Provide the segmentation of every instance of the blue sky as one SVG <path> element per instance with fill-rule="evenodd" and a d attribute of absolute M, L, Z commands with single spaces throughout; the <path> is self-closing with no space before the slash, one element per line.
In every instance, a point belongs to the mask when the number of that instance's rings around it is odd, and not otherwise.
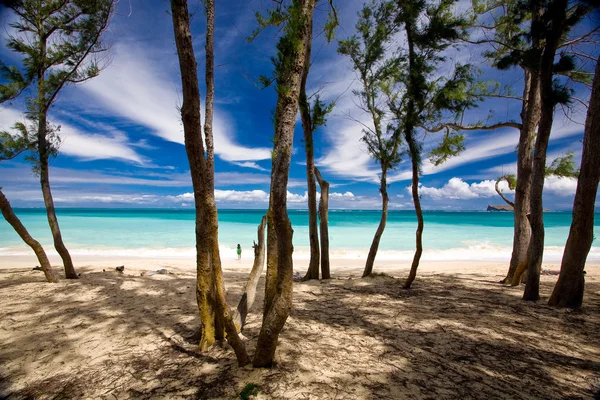
<path fill-rule="evenodd" d="M 121 0 L 105 39 L 111 46 L 105 70 L 94 80 L 64 89 L 50 112 L 50 121 L 61 126 L 62 143 L 59 156 L 51 162 L 51 181 L 56 204 L 60 207 L 160 207 L 189 208 L 193 206 L 188 164 L 183 144 L 183 131 L 177 109 L 181 102 L 179 71 L 168 1 Z M 256 27 L 255 12 L 266 10 L 273 2 L 266 0 L 217 1 L 215 56 L 216 109 L 214 125 L 216 160 L 216 197 L 220 208 L 267 208 L 270 177 L 270 150 L 273 136 L 272 113 L 276 100 L 273 89 L 260 90 L 253 83 L 260 74 L 270 74 L 277 36 L 276 30 L 266 30 L 250 45 L 245 39 Z M 359 121 L 369 124 L 369 117 L 357 107 L 352 91 L 358 85 L 348 59 L 336 53 L 337 43 L 327 44 L 320 28 L 326 17 L 327 7 L 323 6 L 316 14 L 312 69 L 309 78 L 310 92 L 319 90 L 324 100 L 336 100 L 336 107 L 326 126 L 317 132 L 315 138 L 316 163 L 331 185 L 330 208 L 379 209 L 378 166 L 369 157 L 359 139 L 363 135 Z M 468 132 L 466 152 L 437 168 L 426 162 L 423 169 L 421 192 L 424 208 L 484 210 L 488 204 L 503 204 L 492 188 L 496 177 L 516 170 L 517 130 L 509 128 L 490 132 Z M 39 185 L 28 164 L 22 159 L 0 163 L 0 184 L 14 207 L 37 207 L 43 205 Z M 548 153 L 549 161 L 568 150 L 574 151 L 579 164 L 585 108 L 577 104 L 568 116 L 558 109 Z M 513 87 L 514 94 L 521 92 L 522 78 L 517 70 L 502 72 L 492 70 L 484 64 L 480 56 L 482 48 L 460 47 L 447 52 L 448 63 L 439 73 L 444 74 L 457 62 L 472 62 L 482 69 L 484 78 L 498 80 Z M 306 208 L 305 160 L 301 126 L 297 123 L 287 199 L 291 208 Z M 465 117 L 469 121 L 519 120 L 520 103 L 509 100 L 487 101 Z M 575 180 L 547 178 L 544 205 L 553 210 L 571 209 L 576 185 Z M 390 209 L 411 209 L 409 161 L 405 159 L 391 175 Z M 190 0 L 190 10 L 196 11 L 192 26 L 203 95 L 204 14 L 197 1 Z M 362 0 L 339 2 L 340 27 L 336 35 L 340 40 L 351 35 Z M 6 130 L 23 117 L 24 101 L 0 105 L 0 129 Z M 4 41 L 12 31 L 8 24 L 15 16 L 0 7 L 0 33 Z M 0 58 L 8 64 L 19 64 L 19 57 L 1 45 Z M 590 93 L 585 87 L 574 87 L 577 97 L 587 102 Z M 431 134 L 424 139 L 426 149 L 439 138 Z"/>

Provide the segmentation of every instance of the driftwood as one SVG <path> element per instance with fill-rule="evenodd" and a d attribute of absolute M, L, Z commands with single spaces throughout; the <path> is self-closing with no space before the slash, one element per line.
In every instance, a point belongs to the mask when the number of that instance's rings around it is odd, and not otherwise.
<path fill-rule="evenodd" d="M 255 241 L 253 245 L 254 253 L 254 263 L 243 293 L 233 317 L 236 328 L 239 332 L 243 329 L 249 309 L 252 307 L 256 296 L 256 290 L 258 282 L 263 270 L 265 261 L 265 254 L 264 233 L 266 222 L 266 216 L 263 216 L 260 224 L 258 227 L 258 245 Z"/>

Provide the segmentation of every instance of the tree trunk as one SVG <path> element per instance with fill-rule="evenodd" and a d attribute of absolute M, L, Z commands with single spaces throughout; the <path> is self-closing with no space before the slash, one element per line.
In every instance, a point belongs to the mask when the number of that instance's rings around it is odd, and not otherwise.
<path fill-rule="evenodd" d="M 197 69 L 189 23 L 189 14 L 186 0 L 171 0 L 171 6 L 175 37 L 182 81 L 183 97 L 181 112 L 184 129 L 185 145 L 189 163 L 194 193 L 196 212 L 196 247 L 197 277 L 196 294 L 202 326 L 202 336 L 199 347 L 202 352 L 223 337 L 223 328 L 227 334 L 227 340 L 234 350 L 240 366 L 249 363 L 247 352 L 237 333 L 231 311 L 226 301 L 218 243 L 218 217 L 214 194 L 214 154 L 212 130 L 212 121 L 214 90 L 214 0 L 206 0 L 205 5 L 207 20 L 206 45 L 206 69 L 207 99 L 204 132 L 206 144 L 206 159 L 202 137 L 200 107 L 200 96 L 198 84 Z"/>
<path fill-rule="evenodd" d="M 323 180 L 319 170 L 315 166 L 315 174 L 320 187 L 321 193 L 319 204 L 320 233 L 321 251 L 321 269 L 322 279 L 330 279 L 329 243 L 328 228 L 328 207 L 329 185 L 327 181 Z"/>
<path fill-rule="evenodd" d="M 505 178 L 498 178 L 495 184 L 495 190 L 498 194 L 503 200 L 506 203 L 510 206 L 514 208 L 515 204 L 505 197 L 501 190 L 499 188 L 499 183 Z"/>
<path fill-rule="evenodd" d="M 26 244 L 32 248 L 38 260 L 48 282 L 53 283 L 57 283 L 58 281 L 57 277 L 52 269 L 48 258 L 43 248 L 39 242 L 32 238 L 24 226 L 19 219 L 14 213 L 10 204 L 0 188 L 0 209 L 5 219 L 15 230 Z"/>
<path fill-rule="evenodd" d="M 277 291 L 278 271 L 277 265 L 278 255 L 277 235 L 275 229 L 275 221 L 273 217 L 273 213 L 269 210 L 267 213 L 267 268 L 265 280 L 265 291 L 263 311 L 263 324 L 271 307 Z"/>
<path fill-rule="evenodd" d="M 528 260 L 526 284 L 522 300 L 531 301 L 537 301 L 539 297 L 539 287 L 540 271 L 543 257 L 544 245 L 543 198 L 542 200 L 545 175 L 546 159 L 546 154 L 552 127 L 555 104 L 553 89 L 553 70 L 556 51 L 563 32 L 563 27 L 566 16 L 567 0 L 554 0 L 545 13 L 551 16 L 552 23 L 546 38 L 544 49 L 541 60 L 540 86 L 541 90 L 541 115 L 535 144 L 530 204 L 531 212 L 531 238 L 528 251 Z M 541 27 L 532 24 L 532 30 Z"/>
<path fill-rule="evenodd" d="M 581 166 L 573 209 L 573 217 L 568 239 L 566 243 L 561 265 L 560 275 L 549 300 L 549 305 L 553 306 L 573 308 L 581 308 L 584 291 L 584 271 L 586 260 L 592 244 L 594 228 L 594 213 L 595 203 L 600 176 L 600 57 L 597 62 L 590 101 L 586 121 Z"/>
<path fill-rule="evenodd" d="M 41 121 L 40 123 L 40 133 L 38 138 L 40 145 L 40 179 L 41 187 L 49 224 L 53 238 L 55 248 L 63 261 L 66 279 L 79 279 L 78 275 L 75 270 L 70 254 L 63 241 L 56 213 L 50 186 L 49 177 L 49 172 L 48 155 L 47 150 L 41 150 L 47 147 L 45 139 L 45 129 L 41 129 Z M 45 127 L 45 118 L 39 117 Z"/>
<path fill-rule="evenodd" d="M 368 255 L 362 277 L 366 277 L 372 274 L 375 258 L 378 250 L 379 244 L 387 222 L 389 198 L 387 192 L 387 179 L 386 181 L 387 170 L 383 168 L 380 182 L 380 191 L 382 198 L 382 212 L 379 224 L 372 242 Z"/>
<path fill-rule="evenodd" d="M 46 88 L 44 70 L 38 68 L 37 77 L 37 88 L 38 102 L 37 106 L 38 130 L 37 134 L 38 140 L 39 167 L 40 181 L 41 187 L 49 224 L 53 238 L 55 248 L 62 259 L 66 278 L 69 279 L 78 279 L 71 257 L 63 241 L 56 213 L 50 186 L 49 177 L 49 159 L 52 144 L 48 143 L 47 138 L 47 121 Z M 47 56 L 46 40 L 44 37 L 40 42 L 40 54 L 43 58 Z"/>
<path fill-rule="evenodd" d="M 253 247 L 254 251 L 254 263 L 242 296 L 237 307 L 237 311 L 234 315 L 234 322 L 239 332 L 243 329 L 249 309 L 251 308 L 255 300 L 256 290 L 258 283 L 264 267 L 265 259 L 265 249 L 264 234 L 266 222 L 266 215 L 262 217 L 261 222 L 258 227 L 258 244 L 254 243 Z"/>
<path fill-rule="evenodd" d="M 409 275 L 403 287 L 405 289 L 409 289 L 416 276 L 417 271 L 423 250 L 422 241 L 422 234 L 424 227 L 424 223 L 420 200 L 418 191 L 419 177 L 419 168 L 417 163 L 414 159 L 412 162 L 412 193 L 413 201 L 418 222 L 416 233 L 416 250 L 413 259 Z"/>
<path fill-rule="evenodd" d="M 301 82 L 299 104 L 304 136 L 306 156 L 307 189 L 308 199 L 309 232 L 310 256 L 309 267 L 303 280 L 319 279 L 319 242 L 317 226 L 317 207 L 314 156 L 313 131 L 313 125 L 310 112 L 310 108 L 306 92 L 306 85 L 310 67 L 311 49 L 311 40 L 307 40 L 304 65 L 305 64 Z M 308 36 L 312 38 L 312 25 L 310 26 Z"/>
<path fill-rule="evenodd" d="M 275 114 L 275 140 L 271 179 L 269 210 L 269 226 L 273 222 L 277 245 L 277 270 L 276 289 L 270 288 L 266 292 L 275 292 L 262 325 L 253 362 L 254 367 L 271 367 L 279 335 L 284 326 L 292 306 L 293 277 L 292 242 L 293 231 L 287 212 L 287 185 L 292 151 L 295 122 L 298 110 L 299 94 L 302 76 L 305 66 L 306 49 L 309 41 L 315 3 L 314 0 L 299 0 L 291 5 L 298 8 L 297 15 L 286 23 L 298 24 L 285 34 L 294 35 L 293 40 L 299 45 L 286 49 L 287 54 L 282 55 L 286 60 L 286 66 L 280 72 L 278 79 L 279 88 L 285 87 L 285 90 L 278 90 L 278 99 Z M 272 255 L 267 256 L 269 262 Z M 273 268 L 272 264 L 267 268 Z"/>
<path fill-rule="evenodd" d="M 519 139 L 517 169 L 517 181 L 515 189 L 514 208 L 514 227 L 513 248 L 508 272 L 502 283 L 518 285 L 522 273 L 526 268 L 521 267 L 521 273 L 514 275 L 520 266 L 527 266 L 527 254 L 531 233 L 530 226 L 527 216 L 530 210 L 530 199 L 532 168 L 532 153 L 536 130 L 540 116 L 540 81 L 538 71 L 525 70 L 524 75 L 525 80 L 524 97 L 521 114 L 522 125 Z"/>

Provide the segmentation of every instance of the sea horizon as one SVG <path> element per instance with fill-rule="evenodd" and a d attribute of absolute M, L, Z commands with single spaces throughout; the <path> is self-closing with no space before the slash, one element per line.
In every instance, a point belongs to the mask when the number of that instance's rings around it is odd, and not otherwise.
<path fill-rule="evenodd" d="M 58 218 L 66 245 L 73 255 L 163 258 L 193 258 L 195 254 L 194 223 L 194 208 L 80 207 L 57 207 Z M 470 210 L 424 210 L 424 260 L 453 260 L 508 261 L 512 252 L 513 212 Z M 331 258 L 365 259 L 381 216 L 381 210 L 342 210 L 330 210 L 329 221 Z M 252 256 L 252 244 L 257 238 L 257 227 L 267 209 L 219 209 L 219 240 L 222 256 L 234 258 L 236 245 L 241 244 L 246 257 Z M 416 221 L 414 210 L 390 210 L 376 259 L 410 260 L 414 253 Z M 571 223 L 571 211 L 552 211 L 545 213 L 546 238 L 544 260 L 553 262 L 560 261 Z M 34 238 L 40 241 L 50 255 L 54 250 L 44 208 L 15 208 L 15 212 Z M 295 258 L 308 258 L 310 253 L 308 237 L 308 211 L 304 209 L 288 209 L 294 232 Z M 25 256 L 33 253 L 4 220 L 0 225 L 0 256 Z M 600 260 L 600 247 L 594 246 L 587 257 L 591 260 Z"/>

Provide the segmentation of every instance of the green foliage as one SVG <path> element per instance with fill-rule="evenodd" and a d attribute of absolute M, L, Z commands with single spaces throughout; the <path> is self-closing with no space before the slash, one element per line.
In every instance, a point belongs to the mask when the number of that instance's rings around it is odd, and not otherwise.
<path fill-rule="evenodd" d="M 393 23 L 393 17 L 394 5 L 390 2 L 383 2 L 379 4 L 374 1 L 364 6 L 359 13 L 359 17 L 356 27 L 357 34 L 338 43 L 338 52 L 349 57 L 362 85 L 362 89 L 353 91 L 354 95 L 359 98 L 363 109 L 369 112 L 373 121 L 374 129 L 365 128 L 361 139 L 366 145 L 369 153 L 382 167 L 383 172 L 393 168 L 401 161 L 399 151 L 400 137 L 393 128 L 384 126 L 386 111 L 378 100 L 385 95 L 394 96 L 390 81 L 394 81 L 401 72 L 399 68 L 400 58 L 396 57 L 386 58 L 386 49 L 397 30 Z"/>
<path fill-rule="evenodd" d="M 22 123 L 18 123 L 13 128 L 18 132 L 14 135 L 5 131 L 0 132 L 0 160 L 9 160 L 14 158 L 25 151 L 30 150 L 32 147 L 31 139 Z"/>
<path fill-rule="evenodd" d="M 39 127 L 39 121 L 46 119 L 47 112 L 61 89 L 67 84 L 81 82 L 99 75 L 100 69 L 97 60 L 92 57 L 107 50 L 98 39 L 106 28 L 116 0 L 15 0 L 6 5 L 17 15 L 18 19 L 10 24 L 21 36 L 9 36 L 7 43 L 8 48 L 22 55 L 22 69 L 0 62 L 0 75 L 2 82 L 0 86 L 0 103 L 14 99 L 28 87 L 36 84 L 36 95 L 25 99 L 28 108 L 27 119 L 32 123 L 27 129 L 27 137 L 31 140 L 38 135 L 40 128 L 45 130 L 44 149 L 37 148 L 43 157 L 56 155 L 59 141 L 58 134 L 59 129 L 48 125 Z M 25 124 L 17 125 L 25 130 Z"/>
<path fill-rule="evenodd" d="M 432 163 L 436 166 L 443 164 L 449 158 L 457 155 L 461 153 L 465 148 L 464 144 L 465 136 L 460 134 L 452 134 L 449 132 L 447 132 L 438 146 L 433 149 L 429 152 L 429 158 Z"/>
<path fill-rule="evenodd" d="M 498 178 L 496 182 L 498 183 L 504 180 L 506 181 L 510 190 L 515 190 L 517 183 L 516 176 L 513 174 L 506 174 Z"/>
<path fill-rule="evenodd" d="M 402 135 L 408 148 L 408 153 L 414 163 L 420 168 L 422 161 L 422 144 L 416 130 L 438 121 L 446 114 L 457 118 L 467 109 L 475 107 L 481 98 L 485 85 L 477 83 L 475 79 L 479 71 L 471 65 L 457 65 L 449 78 L 439 78 L 438 68 L 445 60 L 443 52 L 466 37 L 471 20 L 454 14 L 455 0 L 443 0 L 439 2 L 427 2 L 423 0 L 409 0 L 401 2 L 390 2 L 397 5 L 394 12 L 393 24 L 404 29 L 408 44 L 408 50 L 399 50 L 398 59 L 398 69 L 402 72 L 392 75 L 396 79 L 393 83 L 399 96 L 388 97 L 388 107 L 392 113 L 397 132 Z M 429 153 L 429 157 L 436 166 L 464 150 L 464 136 L 452 133 L 447 129 L 441 143 Z"/>
<path fill-rule="evenodd" d="M 248 400 L 253 396 L 257 396 L 259 392 L 259 389 L 258 385 L 251 383 L 247 383 L 249 384 L 246 384 L 242 391 L 240 393 L 240 400 Z"/>
<path fill-rule="evenodd" d="M 545 171 L 546 176 L 552 175 L 560 177 L 570 177 L 577 178 L 579 175 L 579 170 L 575 169 L 574 152 L 568 151 L 565 156 L 557 157 Z"/>
<path fill-rule="evenodd" d="M 326 125 L 327 120 L 326 118 L 328 114 L 332 112 L 332 111 L 335 106 L 335 102 L 326 103 L 321 100 L 319 95 L 316 95 L 313 103 L 310 108 L 311 114 L 311 122 L 312 124 L 311 129 L 313 133 L 320 127 Z"/>

